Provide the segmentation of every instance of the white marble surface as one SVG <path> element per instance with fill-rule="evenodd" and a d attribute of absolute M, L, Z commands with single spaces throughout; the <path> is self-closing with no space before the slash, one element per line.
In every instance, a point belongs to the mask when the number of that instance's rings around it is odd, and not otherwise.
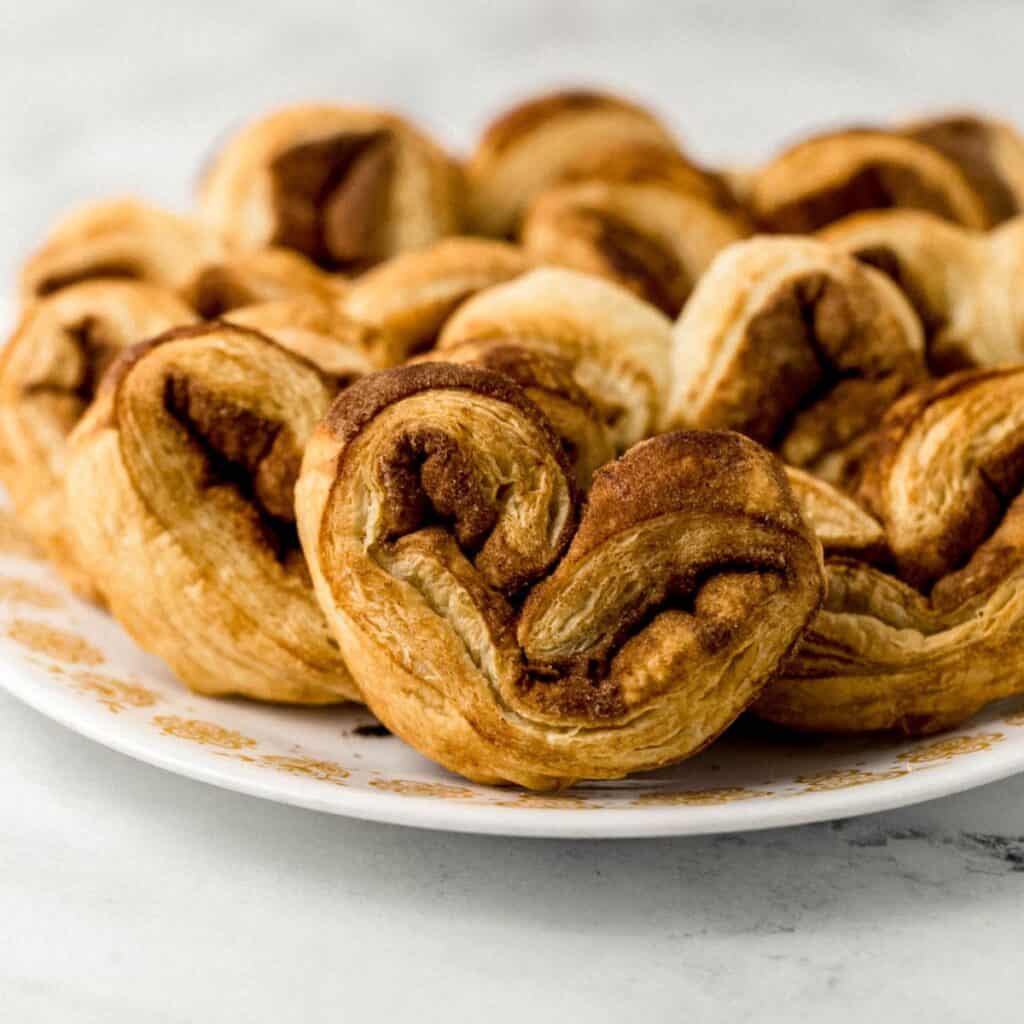
<path fill-rule="evenodd" d="M 707 840 L 594 843 L 510 841 L 420 833 L 329 818 L 221 792 L 143 767 L 81 739 L 0 696 L 0 1018 L 5 1022 L 416 1021 L 700 1021 L 1005 1020 L 1019 1017 L 1017 964 L 1024 935 L 1024 778 L 914 809 L 846 823 Z M 58 211 L 76 199 L 131 189 L 182 206 L 197 163 L 225 125 L 272 102 L 315 96 L 353 97 L 402 107 L 460 146 L 507 97 L 544 85 L 582 80 L 619 87 L 654 103 L 708 159 L 753 160 L 806 127 L 973 102 L 1024 120 L 1020 70 L 1024 6 L 1014 2 L 701 3 L 625 2 L 407 3 L 292 0 L 271 14 L 255 3 L 9 2 L 0 5 L 0 274 L 9 281 L 19 254 Z"/>

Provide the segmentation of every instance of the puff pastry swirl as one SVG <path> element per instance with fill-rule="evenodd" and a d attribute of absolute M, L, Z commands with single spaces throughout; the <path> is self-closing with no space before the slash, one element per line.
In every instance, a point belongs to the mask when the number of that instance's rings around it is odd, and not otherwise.
<path fill-rule="evenodd" d="M 426 755 L 472 779 L 544 789 L 586 778 L 614 778 L 677 761 L 712 741 L 753 699 L 815 611 L 822 596 L 820 546 L 799 513 L 777 461 L 754 443 L 736 434 L 687 432 L 654 437 L 598 472 L 585 509 L 580 504 L 562 448 L 540 412 L 509 379 L 469 366 L 424 363 L 371 375 L 340 395 L 308 444 L 296 495 L 300 534 L 322 606 L 371 708 L 392 729 Z"/>
<path fill-rule="evenodd" d="M 334 388 L 312 364 L 289 353 L 259 333 L 224 322 L 175 330 L 125 352 L 106 374 L 98 397 L 73 434 L 66 484 L 77 554 L 106 597 L 112 612 L 141 646 L 163 658 L 183 682 L 198 692 L 309 704 L 359 697 L 315 600 L 294 529 L 293 491 L 305 441 L 330 403 Z"/>
<path fill-rule="evenodd" d="M 171 292 L 143 282 L 97 280 L 71 285 L 30 305 L 0 357 L 0 479 L 10 494 L 20 523 L 78 593 L 96 601 L 100 596 L 74 556 L 67 530 L 70 512 L 65 505 L 63 483 L 67 459 L 67 438 L 95 395 L 102 373 L 124 348 L 195 319 L 192 311 Z"/>
<path fill-rule="evenodd" d="M 762 237 L 735 244 L 722 252 L 702 279 L 674 328 L 672 395 L 667 413 L 670 425 L 736 429 L 779 451 L 785 461 L 845 484 L 855 476 L 865 439 L 894 399 L 927 376 L 921 325 L 908 301 L 886 276 L 817 240 L 792 237 Z"/>
<path fill-rule="evenodd" d="M 200 184 L 200 201 L 203 218 L 233 244 L 253 248 L 273 244 L 295 250 L 328 270 L 360 271 L 401 251 L 423 247 L 443 236 L 456 233 L 461 219 L 461 175 L 446 153 L 404 119 L 386 112 L 360 107 L 307 104 L 281 109 L 248 124 L 216 156 Z"/>
<path fill-rule="evenodd" d="M 856 503 L 817 482 L 817 496 L 808 500 L 804 482 L 792 482 L 826 547 L 828 584 L 827 601 L 780 678 L 769 686 L 756 705 L 757 714 L 793 728 L 844 732 L 893 729 L 919 734 L 957 725 L 989 702 L 1024 690 L 1020 667 L 1024 644 L 1024 370 L 1018 366 L 961 372 L 911 392 L 896 405 L 881 426 Z"/>
<path fill-rule="evenodd" d="M 851 216 L 823 230 L 818 237 L 886 273 L 896 282 L 918 313 L 925 331 L 928 362 L 934 373 L 941 374 L 966 368 L 1024 359 L 1024 298 L 1017 283 L 1024 279 L 1024 216 L 1011 219 L 993 231 L 984 233 L 960 228 L 928 214 L 914 211 L 880 211 Z"/>

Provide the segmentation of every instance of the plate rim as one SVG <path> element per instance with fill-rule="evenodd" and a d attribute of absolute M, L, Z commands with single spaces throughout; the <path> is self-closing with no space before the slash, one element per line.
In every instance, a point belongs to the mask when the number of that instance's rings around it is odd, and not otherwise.
<path fill-rule="evenodd" d="M 514 809 L 447 798 L 427 797 L 344 787 L 331 788 L 329 798 L 310 786 L 307 792 L 262 781 L 256 772 L 231 771 L 231 761 L 220 766 L 188 749 L 148 743 L 116 728 L 116 719 L 72 713 L 77 701 L 38 685 L 29 670 L 8 657 L 0 676 L 0 686 L 12 696 L 63 727 L 126 757 L 192 780 L 237 793 L 308 810 L 379 823 L 446 832 L 524 838 L 579 839 L 663 838 L 753 832 L 853 817 L 914 805 L 975 788 L 1024 771 L 1024 745 L 998 746 L 900 776 L 846 789 L 804 793 L 758 802 L 757 818 L 737 821 L 739 808 L 750 801 L 740 800 L 719 805 L 569 809 L 535 807 Z M 836 806 L 837 793 L 842 793 L 841 806 Z"/>

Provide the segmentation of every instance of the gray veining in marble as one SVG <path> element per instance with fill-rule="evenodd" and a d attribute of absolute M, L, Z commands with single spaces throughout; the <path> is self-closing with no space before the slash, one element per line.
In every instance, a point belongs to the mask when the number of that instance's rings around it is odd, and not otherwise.
<path fill-rule="evenodd" d="M 735 837 L 607 843 L 517 841 L 415 832 L 316 815 L 229 794 L 139 765 L 75 736 L 0 695 L 0 1017 L 4 1022 L 411 1021 L 823 1021 L 997 1021 L 1018 1019 L 1019 949 L 1024 940 L 1024 777 L 916 808 L 853 821 Z M 307 97 L 350 97 L 404 108 L 454 145 L 466 147 L 483 122 L 510 97 L 551 84 L 584 81 L 622 88 L 659 107 L 699 155 L 711 160 L 752 161 L 810 126 L 908 114 L 932 107 L 978 104 L 1024 121 L 1021 69 L 1024 6 L 1018 2 L 673 3 L 657 0 L 404 3 L 295 0 L 271 8 L 255 3 L 1 0 L 0 22 L 0 274 L 9 282 L 20 254 L 64 206 L 94 195 L 131 190 L 182 207 L 197 164 L 224 127 L 272 103 Z"/>

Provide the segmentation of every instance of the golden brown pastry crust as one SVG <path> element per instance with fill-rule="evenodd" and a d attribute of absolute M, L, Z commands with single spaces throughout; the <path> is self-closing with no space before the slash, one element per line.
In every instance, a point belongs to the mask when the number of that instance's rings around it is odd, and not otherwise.
<path fill-rule="evenodd" d="M 794 237 L 759 237 L 724 249 L 705 274 L 676 324 L 674 334 L 672 395 L 668 409 L 669 425 L 738 430 L 778 450 L 785 461 L 845 484 L 855 477 L 865 437 L 897 396 L 926 377 L 921 326 L 911 306 L 887 277 L 817 240 Z"/>
<path fill-rule="evenodd" d="M 482 782 L 510 781 L 542 790 L 586 778 L 614 778 L 677 761 L 711 742 L 751 701 L 816 609 L 821 597 L 820 548 L 796 507 L 778 463 L 756 444 L 732 433 L 678 433 L 649 440 L 598 472 L 585 509 L 581 508 L 562 448 L 543 415 L 508 378 L 466 366 L 424 363 L 372 375 L 340 395 L 307 448 L 296 496 L 300 533 L 322 605 L 371 708 L 396 733 L 442 765 Z"/>
<path fill-rule="evenodd" d="M 910 392 L 883 421 L 860 488 L 860 509 L 851 516 L 849 499 L 833 492 L 834 506 L 826 513 L 827 500 L 819 495 L 816 504 L 804 501 L 805 511 L 825 544 L 829 592 L 823 608 L 779 679 L 769 686 L 756 705 L 757 714 L 793 728 L 847 732 L 894 729 L 912 733 L 929 732 L 959 724 L 989 702 L 1024 690 L 1020 667 L 1024 641 L 1024 368 L 1014 366 L 959 373 Z M 884 534 L 885 545 L 850 545 L 849 536 L 868 537 L 872 519 Z M 845 533 L 847 542 L 830 551 L 837 533 Z M 798 499 L 805 496 L 799 480 L 793 482 Z M 844 530 L 835 527 L 845 516 Z"/>
<path fill-rule="evenodd" d="M 63 490 L 68 436 L 94 396 L 102 372 L 123 348 L 195 319 L 192 311 L 171 292 L 140 281 L 94 280 L 68 286 L 29 306 L 0 357 L 0 479 L 10 494 L 20 523 L 78 593 L 93 600 L 100 598 L 88 576 L 76 562 L 67 536 L 69 516 L 78 514 L 66 507 Z"/>
<path fill-rule="evenodd" d="M 257 247 L 273 244 L 298 251 L 328 270 L 360 271 L 398 253 L 427 246 L 442 236 L 457 233 L 461 219 L 462 189 L 460 171 L 435 143 L 398 115 L 363 107 L 308 104 L 284 108 L 251 122 L 225 144 L 201 182 L 201 209 L 205 220 L 236 246 Z"/>
<path fill-rule="evenodd" d="M 590 275 L 559 268 L 542 268 L 480 293 L 462 305 L 446 323 L 436 349 L 441 359 L 467 342 L 499 341 L 557 356 L 571 364 L 576 381 L 602 415 L 618 453 L 657 430 L 667 401 L 672 322 L 659 311 L 616 285 Z"/>
<path fill-rule="evenodd" d="M 294 528 L 293 489 L 305 441 L 330 402 L 333 388 L 315 367 L 256 332 L 226 323 L 211 323 L 167 333 L 122 355 L 105 377 L 99 396 L 72 435 L 66 485 L 77 555 L 98 584 L 113 613 L 140 645 L 163 658 L 182 681 L 198 692 L 316 705 L 358 696 L 314 598 Z"/>
<path fill-rule="evenodd" d="M 565 90 L 530 99 L 508 110 L 487 127 L 468 162 L 469 222 L 476 232 L 505 238 L 513 235 L 523 212 L 534 198 L 551 185 L 576 174 L 578 165 L 592 162 L 597 151 L 616 151 L 624 147 L 655 145 L 671 151 L 677 148 L 670 134 L 650 111 L 619 97 L 588 90 Z"/>
<path fill-rule="evenodd" d="M 222 259 L 201 265 L 181 289 L 182 297 L 205 319 L 215 319 L 237 309 L 256 304 L 294 298 L 312 298 L 327 302 L 340 299 L 347 290 L 347 282 L 338 275 L 326 274 L 300 254 L 284 248 L 269 246 L 261 249 L 247 249 L 226 254 Z"/>
<path fill-rule="evenodd" d="M 380 361 L 385 366 L 396 365 L 433 346 L 444 323 L 461 304 L 476 293 L 519 276 L 531 268 L 531 262 L 520 248 L 501 241 L 468 237 L 450 237 L 442 240 L 425 249 L 397 256 L 355 280 L 342 301 L 343 311 L 354 319 L 371 327 L 377 332 Z"/>
<path fill-rule="evenodd" d="M 176 290 L 182 288 L 200 266 L 223 256 L 223 242 L 197 222 L 132 198 L 119 198 L 86 205 L 68 214 L 53 228 L 40 247 L 28 259 L 21 270 L 20 291 L 26 303 L 82 281 L 99 278 L 111 278 L 137 280 Z"/>
<path fill-rule="evenodd" d="M 609 430 L 600 410 L 574 378 L 572 363 L 561 355 L 508 342 L 500 338 L 486 338 L 476 341 L 467 341 L 445 351 L 436 351 L 420 357 L 420 361 L 445 362 L 472 365 L 510 377 L 546 417 L 561 442 L 566 456 L 573 468 L 575 481 L 581 492 L 587 492 L 597 469 L 614 459 L 615 450 Z"/>
<path fill-rule="evenodd" d="M 788 149 L 757 171 L 750 183 L 749 201 L 752 215 L 763 230 L 792 234 L 813 232 L 845 216 L 866 210 L 898 207 L 923 210 L 967 227 L 981 229 L 990 223 L 985 204 L 960 166 L 933 146 L 884 130 L 843 130 L 816 135 Z"/>
<path fill-rule="evenodd" d="M 679 312 L 698 279 L 721 248 L 750 234 L 741 216 L 704 198 L 675 187 L 652 183 L 618 183 L 593 180 L 547 189 L 531 206 L 522 225 L 521 237 L 525 250 L 539 262 L 565 266 L 613 280 L 674 318 Z"/>
<path fill-rule="evenodd" d="M 1010 220 L 994 231 L 982 233 L 958 227 L 926 213 L 898 210 L 871 212 L 849 217 L 823 230 L 818 237 L 888 274 L 897 284 L 917 311 L 925 331 L 928 362 L 934 373 L 941 374 L 976 366 L 985 366 L 1024 359 L 1024 298 L 1018 285 L 1024 273 L 1024 217 Z"/>
<path fill-rule="evenodd" d="M 1009 122 L 966 112 L 924 118 L 903 126 L 902 131 L 907 137 L 931 146 L 956 163 L 966 176 L 986 207 L 989 224 L 997 225 L 1024 212 L 1024 138 Z"/>
<path fill-rule="evenodd" d="M 227 314 L 224 319 L 228 322 L 260 332 L 284 348 L 311 362 L 334 382 L 337 387 L 343 387 L 380 366 L 375 355 L 379 337 L 374 330 L 345 316 L 338 303 L 305 296 L 268 302 L 245 307 Z"/>

